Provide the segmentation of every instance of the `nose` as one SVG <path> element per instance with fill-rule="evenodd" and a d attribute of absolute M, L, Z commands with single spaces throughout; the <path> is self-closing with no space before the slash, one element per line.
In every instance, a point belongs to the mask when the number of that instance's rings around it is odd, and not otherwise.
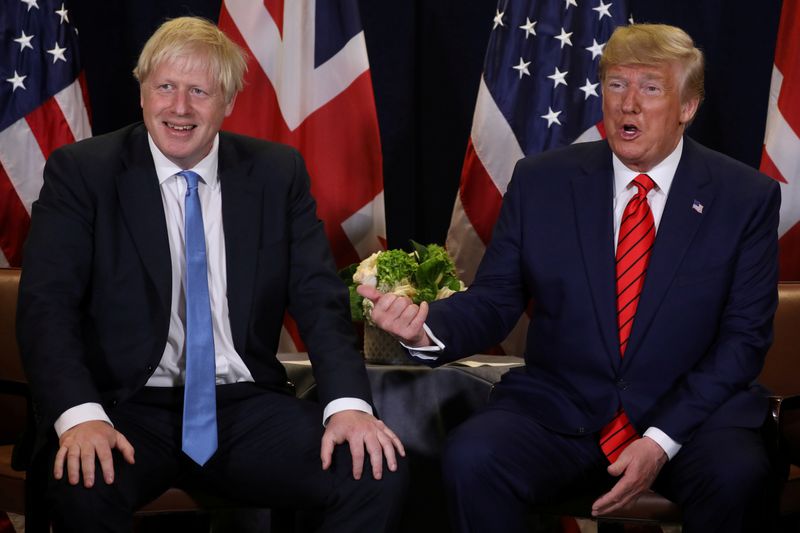
<path fill-rule="evenodd" d="M 622 100 L 622 110 L 627 113 L 638 113 L 640 109 L 638 98 L 638 94 L 636 90 L 629 86 L 623 95 Z"/>
<path fill-rule="evenodd" d="M 183 115 L 188 113 L 189 107 L 189 97 L 186 91 L 179 90 L 175 92 L 173 102 L 173 107 L 176 114 Z"/>

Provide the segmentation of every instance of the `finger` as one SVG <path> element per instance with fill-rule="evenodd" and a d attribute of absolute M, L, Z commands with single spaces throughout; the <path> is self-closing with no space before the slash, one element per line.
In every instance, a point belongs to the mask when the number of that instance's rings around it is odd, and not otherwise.
<path fill-rule="evenodd" d="M 392 440 L 389 436 L 382 432 L 377 433 L 377 440 L 379 441 L 383 456 L 385 459 L 388 469 L 393 472 L 397 470 L 397 462 L 394 445 Z"/>
<path fill-rule="evenodd" d="M 135 449 L 122 433 L 117 432 L 117 436 L 116 447 L 120 452 L 125 460 L 130 464 L 135 464 Z"/>
<path fill-rule="evenodd" d="M 388 293 L 381 296 L 378 301 L 375 302 L 375 310 L 389 315 L 389 310 L 398 298 L 395 294 Z"/>
<path fill-rule="evenodd" d="M 357 292 L 363 297 L 369 299 L 375 303 L 383 294 L 374 287 L 370 285 L 358 285 L 356 288 Z"/>
<path fill-rule="evenodd" d="M 81 460 L 80 459 L 80 447 L 73 445 L 69 447 L 66 455 L 67 459 L 67 475 L 69 483 L 74 485 L 78 484 L 80 477 Z"/>
<path fill-rule="evenodd" d="M 362 439 L 351 438 L 349 441 L 353 468 L 352 470 L 354 479 L 359 480 L 363 472 L 364 456 L 364 444 Z"/>
<path fill-rule="evenodd" d="M 332 460 L 332 454 L 334 447 L 334 443 L 333 438 L 329 436 L 327 432 L 323 436 L 321 446 L 320 456 L 322 464 L 322 469 L 326 470 L 330 467 Z"/>
<path fill-rule="evenodd" d="M 100 464 L 101 472 L 103 474 L 103 478 L 106 484 L 112 484 L 114 480 L 114 471 L 113 458 L 110 447 L 104 446 L 99 446 L 96 450 L 97 458 Z M 84 472 L 86 471 L 86 467 L 84 464 Z M 86 482 L 86 476 L 84 473 L 84 479 Z M 91 462 L 94 466 L 94 461 Z"/>
<path fill-rule="evenodd" d="M 624 473 L 626 469 L 630 462 L 629 456 L 621 455 L 615 462 L 611 464 L 607 467 L 607 471 L 610 475 L 614 477 L 618 477 Z"/>
<path fill-rule="evenodd" d="M 391 443 L 396 450 L 403 457 L 405 457 L 405 450 L 403 445 L 401 441 L 397 435 L 389 428 L 384 425 L 383 428 L 383 434 L 387 436 L 390 439 Z"/>
<path fill-rule="evenodd" d="M 86 488 L 90 488 L 94 485 L 95 477 L 95 449 L 89 445 L 86 445 L 81 448 L 80 456 L 81 469 L 84 480 L 84 485 Z"/>
<path fill-rule="evenodd" d="M 59 480 L 62 478 L 64 469 L 64 462 L 67 454 L 68 448 L 65 446 L 61 446 L 58 450 L 54 462 L 54 467 L 53 474 L 55 479 Z"/>
<path fill-rule="evenodd" d="M 365 439 L 365 446 L 369 455 L 369 458 L 372 469 L 373 479 L 380 480 L 382 476 L 383 466 L 383 449 L 378 437 L 375 435 L 368 435 Z"/>
<path fill-rule="evenodd" d="M 427 318 L 429 307 L 428 302 L 424 301 L 419 305 L 418 311 L 416 315 L 410 323 L 409 326 L 412 330 L 418 331 L 422 328 Z"/>
<path fill-rule="evenodd" d="M 629 498 L 632 488 L 630 484 L 624 477 L 614 485 L 611 490 L 599 498 L 592 506 L 592 515 L 604 514 L 621 507 L 621 502 Z"/>

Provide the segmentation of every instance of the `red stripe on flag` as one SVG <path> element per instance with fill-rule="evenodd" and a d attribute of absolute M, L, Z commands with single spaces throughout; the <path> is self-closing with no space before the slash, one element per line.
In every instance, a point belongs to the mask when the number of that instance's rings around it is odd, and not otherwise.
<path fill-rule="evenodd" d="M 796 135 L 800 136 L 800 60 L 800 39 L 797 34 L 800 30 L 800 3 L 793 1 L 788 1 L 783 3 L 775 55 L 775 64 L 782 74 L 784 79 L 778 99 L 778 106 L 784 118 L 792 128 Z"/>
<path fill-rule="evenodd" d="M 488 245 L 491 238 L 493 227 L 499 214 L 502 198 L 500 193 L 478 157 L 470 138 L 468 142 L 461 178 L 460 194 L 463 207 L 472 225 L 484 244 Z"/>
<path fill-rule="evenodd" d="M 36 139 L 45 158 L 49 158 L 50 154 L 57 148 L 65 144 L 73 143 L 75 140 L 72 132 L 58 104 L 55 99 L 51 97 L 40 106 L 32 112 L 28 114 L 25 118 Z"/>
<path fill-rule="evenodd" d="M 778 181 L 783 183 L 787 183 L 786 179 L 783 176 L 773 161 L 770 157 L 767 151 L 765 145 L 762 149 L 762 157 L 760 167 L 760 171 Z"/>
<path fill-rule="evenodd" d="M 22 250 L 24 241 L 27 235 L 30 224 L 30 217 L 18 195 L 4 168 L 0 164 L 0 228 L 4 228 L 0 235 L 0 246 L 10 266 L 20 267 L 22 262 Z"/>
<path fill-rule="evenodd" d="M 278 29 L 281 36 L 283 36 L 282 31 L 284 7 L 284 2 L 287 0 L 264 0 L 264 5 L 267 10 L 270 14 Z"/>

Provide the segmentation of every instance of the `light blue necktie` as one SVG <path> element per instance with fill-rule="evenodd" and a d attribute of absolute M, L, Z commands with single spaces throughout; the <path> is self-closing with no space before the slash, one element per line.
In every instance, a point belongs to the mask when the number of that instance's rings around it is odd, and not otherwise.
<path fill-rule="evenodd" d="M 186 310 L 186 346 L 185 355 L 186 365 L 182 441 L 182 450 L 199 465 L 204 465 L 217 449 L 216 393 L 215 382 L 215 357 L 212 322 L 207 277 L 207 264 L 204 227 L 198 189 L 199 175 L 191 171 L 183 171 L 177 174 L 183 176 L 187 183 L 185 203 Z"/>

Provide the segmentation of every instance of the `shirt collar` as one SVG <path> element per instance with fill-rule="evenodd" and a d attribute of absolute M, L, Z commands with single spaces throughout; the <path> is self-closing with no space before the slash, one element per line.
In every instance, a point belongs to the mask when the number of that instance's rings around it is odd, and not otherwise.
<path fill-rule="evenodd" d="M 656 190 L 662 191 L 664 195 L 668 195 L 672 183 L 681 158 L 683 145 L 683 138 L 681 137 L 676 147 L 667 157 L 646 173 L 652 179 L 656 185 Z M 624 164 L 616 155 L 612 153 L 612 157 L 614 173 L 615 194 L 615 198 L 619 196 L 630 184 L 633 179 L 641 173 L 628 168 Z"/>
<path fill-rule="evenodd" d="M 159 185 L 163 184 L 166 180 L 183 170 L 191 170 L 197 173 L 208 187 L 215 189 L 219 186 L 218 173 L 218 154 L 219 134 L 215 136 L 211 149 L 208 155 L 190 169 L 183 169 L 177 166 L 164 155 L 155 144 L 151 135 L 148 132 L 148 139 L 149 145 L 154 162 Z"/>

